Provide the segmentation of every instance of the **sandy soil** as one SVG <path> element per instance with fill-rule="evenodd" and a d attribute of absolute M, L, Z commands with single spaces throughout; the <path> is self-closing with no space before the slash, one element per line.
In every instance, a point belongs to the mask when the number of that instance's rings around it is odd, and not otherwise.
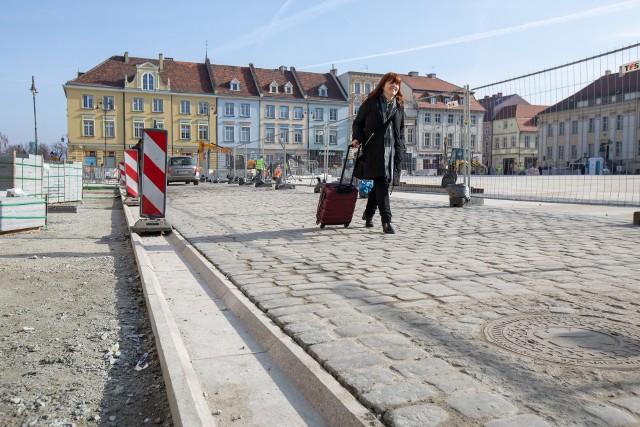
<path fill-rule="evenodd" d="M 152 331 L 120 201 L 112 190 L 93 190 L 84 192 L 84 200 L 77 213 L 49 212 L 47 229 L 0 234 L 0 426 L 80 426 L 93 425 L 110 426 L 173 425 Z"/>

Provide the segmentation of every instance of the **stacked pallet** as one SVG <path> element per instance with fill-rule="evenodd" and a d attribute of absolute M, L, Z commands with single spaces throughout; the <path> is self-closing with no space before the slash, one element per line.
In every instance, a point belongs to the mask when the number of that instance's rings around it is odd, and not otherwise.
<path fill-rule="evenodd" d="M 20 230 L 42 227 L 46 225 L 46 200 L 34 197 L 0 197 L 0 232 Z"/>

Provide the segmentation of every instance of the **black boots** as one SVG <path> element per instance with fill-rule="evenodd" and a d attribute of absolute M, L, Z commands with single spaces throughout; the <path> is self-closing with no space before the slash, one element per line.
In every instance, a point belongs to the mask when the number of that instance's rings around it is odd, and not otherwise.
<path fill-rule="evenodd" d="M 382 223 L 383 232 L 386 234 L 394 234 L 395 232 L 395 230 L 393 228 L 391 223 L 390 222 L 388 223 Z"/>
<path fill-rule="evenodd" d="M 365 211 L 362 216 L 362 219 L 365 220 L 365 227 L 370 228 L 374 226 L 373 223 L 373 215 L 369 216 L 367 216 L 366 211 Z"/>

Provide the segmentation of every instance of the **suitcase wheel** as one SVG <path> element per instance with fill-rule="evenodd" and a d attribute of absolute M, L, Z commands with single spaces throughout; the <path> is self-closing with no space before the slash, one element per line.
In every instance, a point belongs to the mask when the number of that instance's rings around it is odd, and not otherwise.
<path fill-rule="evenodd" d="M 345 224 L 344 225 L 345 228 L 349 226 L 350 224 L 350 222 Z"/>
<path fill-rule="evenodd" d="M 325 228 L 325 224 L 320 224 L 320 228 L 322 229 Z"/>

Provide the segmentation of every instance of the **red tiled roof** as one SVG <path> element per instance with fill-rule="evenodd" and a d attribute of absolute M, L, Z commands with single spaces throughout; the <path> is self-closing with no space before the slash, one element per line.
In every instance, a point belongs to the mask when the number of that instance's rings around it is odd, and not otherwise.
<path fill-rule="evenodd" d="M 289 70 L 271 69 L 255 68 L 256 79 L 264 97 L 291 99 L 302 99 L 303 97 L 296 83 L 293 73 Z M 278 93 L 270 93 L 270 84 L 275 81 L 278 86 Z M 284 93 L 284 85 L 288 82 L 293 86 L 291 94 Z"/>
<path fill-rule="evenodd" d="M 126 75 L 130 80 L 136 72 L 137 66 L 146 63 L 151 63 L 158 66 L 160 60 L 154 59 L 130 57 L 126 64 L 124 56 L 113 56 L 75 79 L 68 81 L 67 85 L 76 85 L 99 86 L 118 88 L 124 88 L 124 79 Z M 163 71 L 159 72 L 163 83 L 171 82 L 171 91 L 185 93 L 213 93 L 206 67 L 204 63 L 180 62 L 165 58 L 163 62 Z"/>
<path fill-rule="evenodd" d="M 503 107 L 496 116 L 494 120 L 516 119 L 520 131 L 528 131 L 533 132 L 537 131 L 537 127 L 535 124 L 535 118 L 539 113 L 547 108 L 547 106 L 541 105 L 531 105 L 517 104 Z"/>
<path fill-rule="evenodd" d="M 420 76 L 413 77 L 408 75 L 400 75 L 403 82 L 413 90 L 413 95 L 414 101 L 419 108 L 441 109 L 454 110 L 461 110 L 465 107 L 459 104 L 457 107 L 448 108 L 439 95 L 443 95 L 447 96 L 453 100 L 459 100 L 463 95 L 463 88 L 440 79 L 436 77 Z M 470 103 L 471 110 L 476 111 L 485 111 L 482 105 L 471 95 Z M 428 99 L 435 95 L 437 99 L 435 104 L 431 104 Z"/>
<path fill-rule="evenodd" d="M 318 100 L 347 101 L 343 93 L 336 80 L 331 73 L 316 73 L 296 71 L 299 81 L 307 95 L 307 99 L 312 100 Z M 324 84 L 327 89 L 327 97 L 323 97 L 319 96 L 319 88 Z"/>
<path fill-rule="evenodd" d="M 255 84 L 249 67 L 243 67 L 211 64 L 210 68 L 215 84 L 215 90 L 218 95 L 253 96 L 259 96 L 259 94 Z M 230 88 L 230 83 L 234 78 L 238 80 L 239 84 L 239 91 L 232 91 Z"/>

